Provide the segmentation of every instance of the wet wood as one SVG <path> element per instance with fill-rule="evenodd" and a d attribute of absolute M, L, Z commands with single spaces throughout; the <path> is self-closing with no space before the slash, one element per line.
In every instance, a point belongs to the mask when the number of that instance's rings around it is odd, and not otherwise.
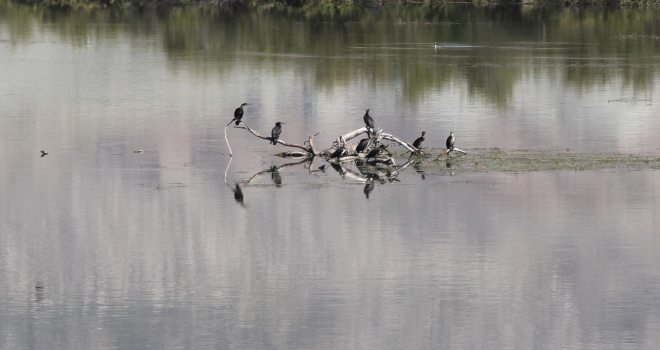
<path fill-rule="evenodd" d="M 314 155 L 315 154 L 312 148 L 313 147 L 308 147 L 301 145 L 286 142 L 281 139 L 277 139 L 277 143 L 287 147 L 291 147 L 298 148 L 303 150 L 310 155 Z M 264 136 L 252 129 L 245 123 L 242 121 L 239 123 L 242 124 L 244 128 L 257 137 L 272 142 L 272 138 L 267 136 Z"/>

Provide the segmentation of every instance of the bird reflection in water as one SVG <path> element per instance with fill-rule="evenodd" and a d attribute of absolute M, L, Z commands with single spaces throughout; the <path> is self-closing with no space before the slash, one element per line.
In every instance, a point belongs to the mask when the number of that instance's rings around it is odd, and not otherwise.
<path fill-rule="evenodd" d="M 421 175 L 422 180 L 424 180 L 426 179 L 425 175 L 425 171 L 423 168 L 421 163 L 415 163 L 413 166 L 413 167 L 417 173 Z"/>
<path fill-rule="evenodd" d="M 454 170 L 454 165 L 450 162 L 446 162 L 446 167 L 449 171 L 449 175 L 452 176 L 454 175 L 453 168 Z"/>
<path fill-rule="evenodd" d="M 345 169 L 339 164 L 331 163 L 330 165 L 338 172 L 339 172 L 343 178 L 346 173 L 346 169 Z"/>
<path fill-rule="evenodd" d="M 369 198 L 370 193 L 374 190 L 375 186 L 375 182 L 372 180 L 370 180 L 366 182 L 363 192 L 368 200 Z"/>
<path fill-rule="evenodd" d="M 271 178 L 277 187 L 281 187 L 282 183 L 282 180 L 281 175 L 278 170 L 278 167 L 274 166 L 272 166 L 270 170 L 271 174 Z"/>
<path fill-rule="evenodd" d="M 44 299 L 44 295 L 45 289 L 42 283 L 41 282 L 37 282 L 35 288 L 35 301 L 37 301 L 38 302 L 43 300 Z"/>
<path fill-rule="evenodd" d="M 245 207 L 244 200 L 244 196 L 241 188 L 239 184 L 240 183 L 236 183 L 234 188 L 232 190 L 234 194 L 234 198 L 237 203 Z"/>

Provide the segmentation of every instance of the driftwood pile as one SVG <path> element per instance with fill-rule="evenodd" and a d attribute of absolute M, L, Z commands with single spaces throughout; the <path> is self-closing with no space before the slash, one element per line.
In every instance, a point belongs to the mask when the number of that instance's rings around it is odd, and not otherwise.
<path fill-rule="evenodd" d="M 300 149 L 302 151 L 290 151 L 277 154 L 282 157 L 301 158 L 323 157 L 329 160 L 338 149 L 343 148 L 346 152 L 339 152 L 340 156 L 331 160 L 337 163 L 358 160 L 374 163 L 385 163 L 397 167 L 389 152 L 381 152 L 376 157 L 367 159 L 367 154 L 372 150 L 381 146 L 383 139 L 390 142 L 384 149 L 394 146 L 399 145 L 405 148 L 409 152 L 411 157 L 415 155 L 422 156 L 426 154 L 422 151 L 423 147 L 417 148 L 412 144 L 383 130 L 373 131 L 369 129 L 366 126 L 337 137 L 330 147 L 319 151 L 314 144 L 314 139 L 320 132 L 310 136 L 302 145 L 287 142 L 278 137 L 276 143 L 288 147 Z M 368 146 L 363 152 L 359 153 L 355 151 L 357 144 L 348 142 L 363 134 L 367 134 L 368 140 Z M 256 137 L 272 142 L 272 138 L 261 134 L 248 126 L 245 122 L 238 120 L 236 128 L 241 128 L 246 130 Z M 445 149 L 443 155 L 449 155 L 451 151 L 463 154 L 467 152 L 453 146 L 451 149 Z M 231 148 L 227 139 L 225 126 L 225 138 L 230 151 L 230 156 L 232 155 Z"/>

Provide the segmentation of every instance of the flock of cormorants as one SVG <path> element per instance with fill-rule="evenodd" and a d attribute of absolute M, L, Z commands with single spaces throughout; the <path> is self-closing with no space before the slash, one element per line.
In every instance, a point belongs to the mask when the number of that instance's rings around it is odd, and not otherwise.
<path fill-rule="evenodd" d="M 374 119 L 368 114 L 372 109 L 367 109 L 363 117 L 367 130 L 368 138 L 360 140 L 355 150 L 358 154 L 363 152 L 370 146 L 371 134 L 375 132 L 375 128 Z M 275 126 L 271 131 L 271 135 L 270 140 L 272 145 L 276 145 L 282 131 L 282 126 L 283 122 L 276 122 Z M 391 155 L 386 146 L 381 144 L 368 152 L 366 159 L 375 158 L 383 152 L 385 152 Z M 242 103 L 241 106 L 235 109 L 233 122 L 238 126 L 244 114 L 244 106 L 249 105 L 248 103 Z M 332 153 L 331 158 L 339 158 L 348 154 L 348 150 L 343 146 L 340 146 Z M 448 152 L 454 150 L 455 138 L 454 133 L 451 131 L 449 136 L 446 140 L 446 147 Z M 425 140 L 426 131 L 422 131 L 421 137 L 417 138 L 413 143 L 414 147 L 419 150 Z"/>

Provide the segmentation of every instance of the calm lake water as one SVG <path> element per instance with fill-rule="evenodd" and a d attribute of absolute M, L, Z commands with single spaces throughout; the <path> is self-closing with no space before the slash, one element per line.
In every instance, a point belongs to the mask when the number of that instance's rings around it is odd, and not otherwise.
<path fill-rule="evenodd" d="M 457 134 L 457 146 L 470 152 L 480 149 L 660 154 L 660 10 L 434 7 L 263 9 L 228 12 L 215 9 L 104 9 L 100 8 L 50 9 L 23 6 L 0 0 L 0 349 L 656 349 L 660 347 L 660 172 L 614 168 L 596 171 L 547 171 L 515 173 L 461 171 L 460 159 L 448 169 L 441 163 L 423 164 L 403 170 L 393 182 L 362 182 L 356 165 L 342 176 L 338 171 L 310 172 L 307 165 L 273 156 L 282 146 L 271 147 L 240 129 L 227 128 L 234 155 L 231 159 L 222 131 L 241 102 L 248 102 L 244 119 L 254 129 L 267 134 L 276 121 L 286 122 L 281 138 L 297 144 L 321 130 L 314 143 L 327 148 L 337 136 L 362 126 L 362 116 L 368 107 L 381 128 L 410 141 L 427 131 L 426 147 L 441 148 L 450 130 Z"/>

